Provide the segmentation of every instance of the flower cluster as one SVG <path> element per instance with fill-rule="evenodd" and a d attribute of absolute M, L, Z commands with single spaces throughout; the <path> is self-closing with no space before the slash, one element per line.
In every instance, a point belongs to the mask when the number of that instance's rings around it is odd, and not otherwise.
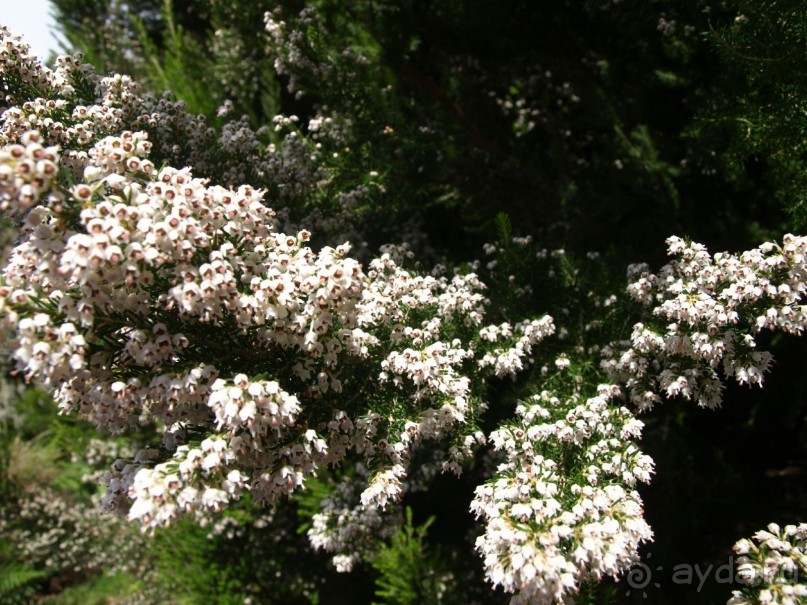
<path fill-rule="evenodd" d="M 0 209 L 11 216 L 20 213 L 24 214 L 46 194 L 51 190 L 58 173 L 58 167 L 55 162 L 57 149 L 53 147 L 43 147 L 40 142 L 40 137 L 34 131 L 21 138 L 21 144 L 14 144 L 4 148 L 0 157 Z"/>
<path fill-rule="evenodd" d="M 28 97 L 19 98 L 14 94 L 7 95 L 0 123 L 0 144 L 20 143 L 24 133 L 34 130 L 40 131 L 45 145 L 62 146 L 62 163 L 79 178 L 88 161 L 86 149 L 101 139 L 128 129 L 147 131 L 157 157 L 172 164 L 191 165 L 206 175 L 228 184 L 271 180 L 278 191 L 303 189 L 309 193 L 323 177 L 320 169 L 312 157 L 312 143 L 299 143 L 296 131 L 287 137 L 289 144 L 277 149 L 262 144 L 263 131 L 254 131 L 240 119 L 226 123 L 219 134 L 207 124 L 204 118 L 187 112 L 184 103 L 145 94 L 136 82 L 124 75 L 101 76 L 83 61 L 81 54 L 59 57 L 52 71 L 30 54 L 28 45 L 6 28 L 0 26 L 0 80 L 24 84 Z"/>
<path fill-rule="evenodd" d="M 739 556 L 737 560 L 737 574 L 739 581 L 748 587 L 734 592 L 727 605 L 756 605 L 762 603 L 780 605 L 795 605 L 807 599 L 807 584 L 804 580 L 807 569 L 807 524 L 780 526 L 772 522 L 765 530 L 757 531 L 752 540 L 742 539 L 735 544 L 734 550 Z"/>
<path fill-rule="evenodd" d="M 306 34 L 306 30 L 322 30 L 318 12 L 314 8 L 306 7 L 295 18 L 294 27 L 290 27 L 280 16 L 278 11 L 265 13 L 265 27 L 270 37 L 275 58 L 274 67 L 277 73 L 289 76 L 288 90 L 302 97 L 304 87 L 298 80 L 309 78 L 325 82 L 330 81 L 337 77 L 341 78 L 345 76 L 329 61 L 320 59 L 312 41 Z"/>
<path fill-rule="evenodd" d="M 479 360 L 478 364 L 481 369 L 492 367 L 495 376 L 513 376 L 524 368 L 523 360 L 528 357 L 524 352 L 531 349 L 534 345 L 553 333 L 555 329 L 553 318 L 547 315 L 540 319 L 520 322 L 513 327 L 506 323 L 499 326 L 491 326 L 480 331 L 480 337 L 490 342 L 497 342 L 501 337 L 512 338 L 514 334 L 519 335 L 515 346 L 508 349 L 495 349 Z"/>
<path fill-rule="evenodd" d="M 3 111 L 0 139 L 4 144 L 19 141 L 23 134 L 32 130 L 40 131 L 49 145 L 58 144 L 77 149 L 92 143 L 104 134 L 124 130 L 124 124 L 132 122 L 135 115 L 147 109 L 140 88 L 127 76 L 118 75 L 103 77 L 95 73 L 90 66 L 83 63 L 81 53 L 59 57 L 53 70 L 43 65 L 29 53 L 29 47 L 5 27 L 0 26 L 0 41 L 2 41 L 4 57 L 0 64 L 0 76 L 11 80 L 19 78 L 28 86 L 33 98 L 7 98 L 12 104 Z M 92 89 L 96 95 L 95 103 L 85 105 L 78 101 L 77 87 Z M 82 154 L 76 150 L 75 157 L 82 158 Z"/>
<path fill-rule="evenodd" d="M 599 385 L 597 395 L 586 398 L 577 393 L 567 400 L 545 390 L 517 407 L 517 422 L 494 431 L 490 438 L 497 449 L 505 453 L 506 459 L 489 482 L 477 488 L 470 510 L 484 520 L 485 532 L 476 542 L 483 559 L 489 580 L 510 592 L 518 592 L 511 602 L 535 605 L 569 601 L 584 581 L 617 576 L 637 560 L 637 550 L 640 543 L 651 539 L 652 533 L 644 518 L 641 498 L 634 488 L 637 482 L 648 482 L 653 471 L 652 460 L 641 452 L 632 441 L 640 436 L 642 425 L 626 408 L 613 406 L 613 399 L 621 393 L 615 385 Z"/>
<path fill-rule="evenodd" d="M 145 132 L 126 131 L 100 140 L 88 151 L 80 182 L 20 202 L 19 191 L 28 185 L 11 181 L 3 198 L 23 222 L 23 239 L 13 250 L 0 287 L 0 310 L 10 352 L 18 372 L 53 392 L 62 411 L 77 413 L 110 430 L 122 431 L 156 420 L 163 429 L 163 448 L 130 463 L 118 465 L 109 478 L 108 504 L 121 506 L 127 497 L 135 499 L 129 515 L 150 527 L 166 523 L 181 512 L 216 512 L 248 488 L 256 499 L 271 503 L 296 489 L 318 468 L 340 462 L 351 449 L 374 461 L 374 473 L 361 502 L 383 505 L 398 498 L 411 447 L 423 440 L 459 436 L 444 462 L 455 472 L 478 440 L 473 421 L 484 406 L 472 387 L 473 360 L 482 355 L 480 367 L 519 369 L 528 361 L 532 346 L 554 330 L 551 318 L 521 323 L 508 337 L 501 333 L 491 352 L 490 329 L 482 326 L 487 301 L 476 275 L 422 276 L 398 265 L 406 251 L 389 248 L 364 271 L 345 245 L 315 252 L 305 245 L 311 235 L 305 230 L 291 236 L 275 231 L 274 212 L 262 204 L 262 192 L 248 186 L 228 190 L 193 177 L 189 169 L 156 168 L 147 157 L 152 148 Z M 381 387 L 404 406 L 392 420 L 362 409 L 342 410 L 345 380 L 361 393 L 375 363 Z M 17 162 L 14 144 L 3 151 L 4 166 Z M 50 150 L 52 165 L 60 164 L 55 150 Z"/>
<path fill-rule="evenodd" d="M 364 481 L 359 479 L 344 478 L 335 487 L 319 504 L 320 511 L 313 515 L 310 529 L 306 532 L 312 548 L 333 554 L 333 564 L 338 572 L 348 572 L 358 563 L 374 553 L 379 547 L 380 541 L 389 538 L 400 525 L 402 519 L 399 508 L 384 511 L 375 506 L 367 506 L 361 502 L 360 496 L 364 488 Z M 367 474 L 360 465 L 356 470 L 361 474 Z"/>
<path fill-rule="evenodd" d="M 723 386 L 717 369 L 742 383 L 761 384 L 772 362 L 771 353 L 757 349 L 756 335 L 764 329 L 800 334 L 807 323 L 803 299 L 807 284 L 807 238 L 786 234 L 782 244 L 768 243 L 741 254 L 718 253 L 712 257 L 703 246 L 674 237 L 668 240 L 670 255 L 676 257 L 655 276 L 644 266 L 633 266 L 629 273 L 634 279 L 628 289 L 632 299 L 653 310 L 647 321 L 634 326 L 630 341 L 613 343 L 604 349 L 602 367 L 613 380 L 625 385 L 631 400 L 641 409 L 650 408 L 663 397 L 681 396 L 709 408 L 720 406 Z"/>

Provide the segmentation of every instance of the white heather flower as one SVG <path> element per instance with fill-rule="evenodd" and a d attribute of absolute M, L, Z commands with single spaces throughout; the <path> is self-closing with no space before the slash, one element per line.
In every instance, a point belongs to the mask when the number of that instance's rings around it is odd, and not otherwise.
<path fill-rule="evenodd" d="M 559 369 L 563 370 L 569 367 L 571 363 L 567 356 L 565 354 L 561 354 L 560 356 L 555 359 L 555 366 Z"/>
<path fill-rule="evenodd" d="M 361 493 L 361 503 L 365 506 L 374 505 L 379 507 L 385 509 L 390 502 L 397 502 L 402 494 L 401 477 L 405 476 L 405 472 L 403 467 L 399 465 L 394 465 L 393 467 L 377 473 L 372 477 L 369 486 Z"/>
<path fill-rule="evenodd" d="M 233 103 L 230 99 L 226 99 L 217 109 L 217 116 L 222 117 L 226 116 L 232 113 L 234 109 Z"/>

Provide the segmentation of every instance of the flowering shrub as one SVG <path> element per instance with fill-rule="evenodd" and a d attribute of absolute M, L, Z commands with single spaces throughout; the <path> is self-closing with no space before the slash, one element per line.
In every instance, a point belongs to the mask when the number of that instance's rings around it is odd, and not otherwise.
<path fill-rule="evenodd" d="M 2 207 L 21 223 L 25 237 L 14 249 L 5 275 L 3 315 L 18 372 L 50 389 L 63 411 L 76 412 L 115 432 L 154 418 L 165 424 L 164 448 L 176 455 L 145 470 L 131 464 L 112 479 L 109 497 L 125 496 L 129 484 L 137 500 L 129 515 L 153 526 L 168 521 L 178 510 L 218 509 L 248 486 L 255 497 L 271 502 L 297 488 L 316 467 L 338 463 L 350 449 L 376 460 L 377 471 L 363 500 L 366 504 L 396 499 L 410 443 L 449 435 L 459 423 L 470 428 L 481 405 L 464 368 L 492 369 L 498 375 L 516 372 L 534 345 L 554 330 L 550 317 L 479 332 L 485 311 L 484 287 L 472 273 L 441 277 L 415 275 L 399 266 L 400 251 L 393 249 L 371 262 L 367 273 L 348 255 L 348 244 L 315 253 L 304 245 L 311 235 L 306 230 L 290 236 L 274 230 L 274 213 L 261 203 L 262 192 L 245 185 L 236 190 L 207 185 L 187 169 L 157 168 L 146 158 L 152 146 L 146 133 L 126 131 L 97 141 L 82 157 L 82 166 L 64 165 L 56 147 L 43 147 L 39 132 L 7 129 L 3 160 L 9 176 L 2 189 Z M 400 395 L 398 417 L 384 419 L 370 409 L 349 415 L 335 406 L 344 390 L 340 365 L 378 360 L 380 385 Z M 82 179 L 68 187 L 56 181 L 61 171 L 82 168 Z M 353 391 L 363 390 L 355 375 L 344 376 Z M 461 462 L 464 452 L 456 448 L 451 455 Z M 501 345 L 486 353 L 489 340 Z M 201 360 L 220 358 L 218 366 Z"/>
<path fill-rule="evenodd" d="M 105 571 L 112 574 L 124 571 L 134 572 L 142 556 L 142 544 L 124 528 L 120 527 L 120 520 L 106 515 L 98 508 L 82 506 L 80 502 L 73 502 L 51 489 L 45 488 L 34 493 L 25 494 L 16 501 L 14 506 L 6 506 L 0 519 L 0 527 L 5 539 L 18 545 L 20 557 L 29 565 L 43 565 L 52 573 L 62 576 L 73 577 Z"/>
<path fill-rule="evenodd" d="M 77 57 L 61 57 L 52 71 L 31 58 L 21 41 L 4 28 L 0 32 L 0 80 L 8 105 L 0 120 L 0 208 L 21 230 L 3 271 L 0 305 L 3 344 L 17 375 L 48 390 L 61 412 L 79 416 L 110 434 L 138 434 L 149 441 L 131 457 L 116 460 L 106 476 L 104 503 L 152 532 L 191 517 L 225 535 L 229 524 L 216 515 L 245 499 L 273 507 L 304 492 L 311 477 L 343 473 L 312 515 L 307 535 L 311 547 L 327 551 L 340 572 L 373 560 L 403 521 L 399 504 L 443 472 L 461 475 L 480 460 L 496 469 L 478 480 L 469 508 L 482 525 L 475 542 L 488 580 L 524 604 L 569 602 L 587 585 L 619 576 L 637 561 L 640 545 L 653 539 L 636 486 L 650 481 L 654 462 L 638 448 L 643 425 L 635 415 L 677 395 L 714 408 L 720 404 L 724 376 L 760 386 L 772 355 L 757 349 L 757 336 L 766 329 L 798 334 L 804 329 L 805 238 L 792 235 L 739 255 L 707 253 L 705 247 L 676 238 L 668 240 L 672 260 L 655 276 L 646 265 L 630 268 L 629 301 L 589 291 L 564 251 L 534 251 L 530 238 L 515 238 L 503 224 L 499 244 L 486 246 L 489 263 L 424 271 L 406 245 L 388 245 L 366 263 L 353 256 L 348 242 L 315 248 L 304 221 L 331 226 L 328 240 L 349 230 L 340 228 L 368 187 L 342 190 L 343 214 L 317 204 L 319 183 L 335 175 L 322 150 L 350 121 L 318 114 L 302 136 L 292 117 L 276 117 L 276 131 L 289 130 L 278 147 L 241 119 L 224 123 L 219 133 L 179 104 L 149 96 L 126 76 L 99 77 Z M 268 14 L 267 29 L 281 52 L 275 69 L 288 75 L 310 50 L 299 34 Z M 528 258 L 542 268 L 539 283 L 563 294 L 551 309 L 542 289 L 521 283 L 512 268 Z M 517 385 L 516 408 L 490 410 L 488 394 L 507 377 Z M 630 318 L 630 339 L 610 312 L 618 307 Z M 293 216 L 296 200 L 314 197 L 308 216 Z M 532 132 L 525 111 L 519 113 L 519 138 Z M 329 64 L 309 64 L 316 76 L 328 76 Z M 366 59 L 346 52 L 343 60 L 361 67 Z M 497 308 L 494 298 L 513 301 L 513 307 Z"/>

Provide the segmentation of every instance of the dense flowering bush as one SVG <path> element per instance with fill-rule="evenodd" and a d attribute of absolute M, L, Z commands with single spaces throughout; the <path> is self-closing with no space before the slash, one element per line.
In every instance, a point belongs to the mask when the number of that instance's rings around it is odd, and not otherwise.
<path fill-rule="evenodd" d="M 83 181 L 64 191 L 48 192 L 55 183 L 43 181 L 35 199 L 46 196 L 44 205 L 28 204 L 26 184 L 16 180 L 4 189 L 4 204 L 23 220 L 28 237 L 11 253 L 4 290 L 7 325 L 15 335 L 9 343 L 19 371 L 49 388 L 64 411 L 77 412 L 114 432 L 153 418 L 165 424 L 162 447 L 175 455 L 146 469 L 146 454 L 111 479 L 109 497 L 135 495 L 130 515 L 154 526 L 169 521 L 177 511 L 216 510 L 248 488 L 257 499 L 271 502 L 298 487 L 317 467 L 338 464 L 351 449 L 375 460 L 378 467 L 362 501 L 382 505 L 397 498 L 410 443 L 449 436 L 457 424 L 472 426 L 480 405 L 463 367 L 514 373 L 535 344 L 554 331 L 551 318 L 518 323 L 503 346 L 472 363 L 486 341 L 473 333 L 485 314 L 483 288 L 474 274 L 445 277 L 418 276 L 401 268 L 391 252 L 373 261 L 367 274 L 347 255 L 348 245 L 315 253 L 305 246 L 307 231 L 290 236 L 272 230 L 273 212 L 260 203 L 260 193 L 247 185 L 235 190 L 207 186 L 187 170 L 156 169 L 144 158 L 149 148 L 145 133 L 124 132 L 118 137 L 105 137 L 89 151 Z M 401 417 L 385 419 L 370 409 L 349 415 L 336 405 L 362 387 L 339 366 L 376 359 L 379 384 L 401 395 Z M 19 144 L 7 147 L 7 163 L 17 175 L 28 158 L 48 157 L 23 174 L 33 183 L 58 174 L 56 150 L 37 144 L 38 132 L 25 132 Z M 446 338 L 446 330 L 470 335 L 468 342 Z M 452 450 L 455 463 L 463 459 L 464 451 Z M 215 350 L 216 344 L 229 341 L 227 349 Z"/>
<path fill-rule="evenodd" d="M 643 424 L 636 416 L 665 398 L 684 397 L 709 408 L 720 405 L 724 376 L 760 386 L 773 358 L 757 348 L 757 335 L 766 329 L 798 334 L 803 330 L 807 239 L 792 235 L 739 255 L 707 253 L 705 247 L 676 238 L 668 240 L 671 261 L 656 276 L 645 266 L 630 267 L 629 299 L 588 297 L 594 319 L 584 324 L 564 305 L 547 313 L 496 308 L 480 275 L 484 270 L 517 300 L 539 299 L 542 293 L 507 273 L 507 253 L 562 262 L 565 252 L 534 251 L 530 239 L 505 236 L 487 264 L 423 271 L 406 245 L 390 245 L 365 263 L 352 256 L 348 242 L 314 248 L 304 217 L 293 216 L 292 205 L 332 176 L 320 150 L 339 118 L 315 117 L 303 138 L 291 117 L 277 117 L 276 129 L 291 129 L 280 147 L 268 143 L 244 121 L 227 122 L 217 131 L 176 103 L 147 95 L 127 76 L 100 77 L 78 57 L 61 57 L 52 71 L 31 58 L 20 39 L 0 29 L 0 77 L 6 106 L 0 121 L 0 207 L 21 231 L 3 272 L 0 301 L 3 344 L 17 375 L 48 390 L 62 413 L 78 415 L 108 433 L 142 433 L 149 441 L 134 456 L 114 462 L 106 477 L 105 504 L 154 532 L 188 514 L 204 525 L 243 498 L 273 506 L 304 491 L 309 478 L 349 468 L 313 516 L 307 534 L 311 547 L 329 552 L 338 571 L 348 571 L 372 555 L 402 522 L 399 503 L 441 472 L 460 474 L 485 456 L 495 471 L 481 479 L 468 506 L 482 525 L 475 542 L 488 580 L 525 604 L 564 603 L 606 576 L 617 580 L 638 558 L 638 547 L 653 538 L 636 485 L 650 481 L 654 462 L 638 448 Z M 276 67 L 283 74 L 304 58 L 303 39 L 268 15 L 268 33 L 285 50 Z M 528 375 L 515 408 L 488 415 L 488 385 Z M 310 209 L 313 223 L 337 225 L 326 237 L 334 238 L 363 188 L 340 192 L 347 210 Z M 632 315 L 630 336 L 612 339 L 606 310 L 619 303 Z M 574 283 L 574 272 L 565 264 L 547 274 L 552 283 Z M 774 551 L 788 552 L 783 538 L 758 536 Z M 343 59 L 362 66 L 363 58 L 347 53 Z"/>

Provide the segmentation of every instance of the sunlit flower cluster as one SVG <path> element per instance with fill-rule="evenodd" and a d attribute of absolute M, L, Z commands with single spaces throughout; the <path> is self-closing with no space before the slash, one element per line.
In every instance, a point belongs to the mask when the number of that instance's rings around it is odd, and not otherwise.
<path fill-rule="evenodd" d="M 50 389 L 63 412 L 75 412 L 112 431 L 122 431 L 155 420 L 164 428 L 162 451 L 112 470 L 107 503 L 119 507 L 132 497 L 130 516 L 149 526 L 165 524 L 181 512 L 217 512 L 248 489 L 257 500 L 272 502 L 300 487 L 317 468 L 338 463 L 351 449 L 377 461 L 361 501 L 382 506 L 399 498 L 411 447 L 424 439 L 445 439 L 459 431 L 459 441 L 446 453 L 445 468 L 458 473 L 464 457 L 480 439 L 471 421 L 484 408 L 468 373 L 477 355 L 483 356 L 480 367 L 519 369 L 528 363 L 532 347 L 554 329 L 551 318 L 524 322 L 494 344 L 479 336 L 487 302 L 481 282 L 472 273 L 437 277 L 409 272 L 398 265 L 406 250 L 389 248 L 364 271 L 344 245 L 315 252 L 306 246 L 308 231 L 289 236 L 275 230 L 273 211 L 262 204 L 262 192 L 247 185 L 231 190 L 194 178 L 189 169 L 156 168 L 147 157 L 152 148 L 145 132 L 127 131 L 100 139 L 89 151 L 80 182 L 44 189 L 30 200 L 19 197 L 27 182 L 11 180 L 4 189 L 4 201 L 23 224 L 23 238 L 12 252 L 0 291 L 0 305 L 9 348 L 18 372 Z M 380 385 L 398 392 L 404 407 L 393 423 L 359 409 L 348 414 L 339 407 L 346 379 L 356 387 L 372 377 L 374 364 Z M 3 150 L 4 166 L 15 166 L 26 150 L 12 144 Z M 467 332 L 467 339 L 444 337 L 459 327 Z M 358 365 L 358 376 L 344 369 L 345 360 Z M 48 165 L 58 166 L 59 158 L 52 148 Z M 31 142 L 30 156 L 42 148 Z"/>
<path fill-rule="evenodd" d="M 807 524 L 780 526 L 772 522 L 765 530 L 758 531 L 751 540 L 742 539 L 735 544 L 733 551 L 739 555 L 736 562 L 737 579 L 747 587 L 733 593 L 732 598 L 728 600 L 728 605 L 756 605 L 760 604 L 793 605 L 804 602 L 807 597 L 807 549 Z"/>
<path fill-rule="evenodd" d="M 525 353 L 542 340 L 555 332 L 555 326 L 552 317 L 545 316 L 541 319 L 521 322 L 512 327 L 506 323 L 499 326 L 491 326 L 480 333 L 481 338 L 496 343 L 501 336 L 509 338 L 515 334 L 519 337 L 514 347 L 503 349 L 498 348 L 485 355 L 478 363 L 480 368 L 492 367 L 495 376 L 502 376 L 509 375 L 514 377 L 516 373 L 524 369 L 524 361 L 530 359 Z"/>
<path fill-rule="evenodd" d="M 484 521 L 484 534 L 476 540 L 489 579 L 509 592 L 516 592 L 512 602 L 534 605 L 565 602 L 578 591 L 582 582 L 607 576 L 616 577 L 637 560 L 637 550 L 640 543 L 652 539 L 652 532 L 643 517 L 642 501 L 634 486 L 639 482 L 648 482 L 653 471 L 653 462 L 632 442 L 640 436 L 642 425 L 626 408 L 613 406 L 613 399 L 621 393 L 615 385 L 600 385 L 596 395 L 586 398 L 577 394 L 567 400 L 547 390 L 517 406 L 517 422 L 494 431 L 490 437 L 495 447 L 505 453 L 506 459 L 489 482 L 477 488 L 470 510 Z"/>
<path fill-rule="evenodd" d="M 50 191 L 58 173 L 55 147 L 43 147 L 37 134 L 32 132 L 21 138 L 21 143 L 7 146 L 2 151 L 0 157 L 0 209 L 9 215 L 24 214 L 46 194 Z"/>
<path fill-rule="evenodd" d="M 628 289 L 632 298 L 653 311 L 647 320 L 634 326 L 630 341 L 614 343 L 604 349 L 603 369 L 615 380 L 626 386 L 632 402 L 645 410 L 665 397 L 682 397 L 712 408 L 720 405 L 723 386 L 718 370 L 742 383 L 761 385 L 772 362 L 771 353 L 757 349 L 757 334 L 765 329 L 800 334 L 807 323 L 803 299 L 807 284 L 807 238 L 787 234 L 781 244 L 769 243 L 741 254 L 719 253 L 711 256 L 703 246 L 674 237 L 668 240 L 669 254 L 675 258 L 656 275 L 649 272 L 646 266 L 634 266 L 629 273 L 633 280 Z"/>

